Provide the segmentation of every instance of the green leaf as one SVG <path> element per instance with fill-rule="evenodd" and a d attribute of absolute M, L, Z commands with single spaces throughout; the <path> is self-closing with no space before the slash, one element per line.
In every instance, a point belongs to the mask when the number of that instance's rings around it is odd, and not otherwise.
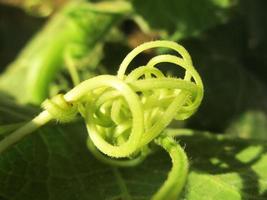
<path fill-rule="evenodd" d="M 113 200 L 126 199 L 143 200 L 150 199 L 151 195 L 158 189 L 166 178 L 171 164 L 169 157 L 164 151 L 159 151 L 149 157 L 138 167 L 117 169 L 101 163 L 92 156 L 86 147 L 87 134 L 84 125 L 80 122 L 64 125 L 57 124 L 53 122 L 40 129 L 0 155 L 0 200 L 10 199 L 25 200 L 31 199 L 46 200 L 69 200 L 108 199 Z M 267 161 L 266 142 L 240 139 L 229 139 L 224 136 L 216 136 L 203 132 L 196 132 L 191 134 L 181 134 L 177 138 L 185 148 L 191 162 L 190 173 L 183 197 L 189 200 L 203 200 L 208 198 L 217 200 L 226 199 L 237 200 L 242 198 L 251 199 L 266 199 L 267 183 L 267 174 L 266 169 Z M 1 110 L 0 115 L 13 122 L 17 115 L 12 115 Z M 177 130 L 169 130 L 168 134 L 177 133 Z"/>
<path fill-rule="evenodd" d="M 28 121 L 35 115 L 40 111 L 40 109 L 32 106 L 20 105 L 18 105 L 16 101 L 10 96 L 0 90 L 0 97 L 1 95 L 0 102 L 0 126 L 2 125 L 6 125 L 12 123 L 18 123 Z"/>
<path fill-rule="evenodd" d="M 166 177 L 166 171 L 168 160 L 164 157 L 159 159 L 165 163 L 153 170 L 153 165 L 158 164 L 158 160 L 152 157 L 139 167 L 131 169 L 116 169 L 103 164 L 94 159 L 86 147 L 86 135 L 85 128 L 80 124 L 72 124 L 64 127 L 60 126 L 48 126 L 40 130 L 22 141 L 0 157 L 0 199 L 36 199 L 40 200 L 44 199 L 68 199 L 72 200 L 105 199 L 125 199 L 128 195 L 135 199 L 148 199 L 157 189 Z"/>
<path fill-rule="evenodd" d="M 135 0 L 133 4 L 137 14 L 143 17 L 146 22 L 152 29 L 156 30 L 160 30 L 169 34 L 173 40 L 178 40 L 192 36 L 198 35 L 202 31 L 221 23 L 225 22 L 228 18 L 229 14 L 229 8 L 231 8 L 235 2 L 231 0 L 201 0 L 197 1 L 179 0 L 167 0 L 163 1 L 157 0 Z"/>
<path fill-rule="evenodd" d="M 236 138 L 234 139 L 221 135 L 217 136 L 211 135 L 208 133 L 200 132 L 191 135 L 178 137 L 184 144 L 185 142 L 188 154 L 191 159 L 191 172 L 189 176 L 184 196 L 190 200 L 202 200 L 211 199 L 222 200 L 227 199 L 231 200 L 248 199 L 266 199 L 267 195 L 267 174 L 266 170 L 267 158 L 267 147 L 265 142 L 254 140 L 248 140 Z"/>

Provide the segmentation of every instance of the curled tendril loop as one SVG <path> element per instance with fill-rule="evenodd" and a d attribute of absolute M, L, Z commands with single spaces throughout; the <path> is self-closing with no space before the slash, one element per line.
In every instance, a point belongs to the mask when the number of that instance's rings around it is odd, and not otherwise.
<path fill-rule="evenodd" d="M 77 105 L 67 102 L 62 94 L 59 94 L 50 99 L 45 100 L 42 104 L 42 107 L 43 109 L 48 111 L 54 118 L 63 123 L 66 123 L 72 121 L 76 116 L 78 112 L 77 107 Z"/>
<path fill-rule="evenodd" d="M 66 113 L 64 110 L 68 110 L 68 103 L 60 103 L 62 97 L 56 97 L 49 101 L 44 101 L 43 107 L 51 113 L 56 118 L 60 121 L 67 121 L 73 117 L 75 112 L 76 107 L 85 119 L 88 131 L 90 143 L 90 150 L 94 147 L 110 157 L 123 158 L 141 155 L 141 150 L 154 139 L 160 135 L 173 119 L 180 120 L 186 119 L 194 113 L 200 104 L 203 96 L 203 86 L 200 76 L 194 68 L 189 54 L 183 47 L 174 42 L 166 41 L 154 41 L 140 45 L 128 54 L 120 65 L 117 76 L 103 75 L 87 80 L 81 83 L 64 96 L 65 101 L 74 103 L 77 107 L 72 106 L 70 111 Z M 167 54 L 155 56 L 144 66 L 138 67 L 126 76 L 126 70 L 133 59 L 139 54 L 145 50 L 160 47 L 168 48 L 177 52 L 177 56 Z M 164 75 L 156 66 L 162 63 L 169 63 L 177 65 L 185 70 L 183 78 L 175 78 Z M 63 107 L 58 106 L 58 101 Z M 49 108 L 56 108 L 55 110 Z"/>

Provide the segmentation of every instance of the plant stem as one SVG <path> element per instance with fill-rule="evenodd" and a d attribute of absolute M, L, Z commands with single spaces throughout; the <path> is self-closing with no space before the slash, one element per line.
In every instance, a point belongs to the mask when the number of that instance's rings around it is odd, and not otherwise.
<path fill-rule="evenodd" d="M 186 154 L 181 146 L 172 138 L 168 136 L 163 136 L 158 138 L 154 141 L 161 146 L 169 153 L 172 160 L 172 164 L 173 164 L 172 168 L 168 175 L 167 179 L 158 191 L 152 198 L 152 200 L 162 200 L 164 199 L 173 200 L 177 199 L 183 188 L 186 181 L 187 176 L 188 172 L 188 160 Z"/>
<path fill-rule="evenodd" d="M 44 111 L 42 112 L 32 120 L 26 124 L 9 135 L 4 138 L 4 139 L 0 141 L 0 154 L 2 153 L 11 146 L 22 139 L 22 138 L 38 129 L 38 128 L 42 126 L 48 122 L 52 119 L 51 115 L 46 111 Z"/>

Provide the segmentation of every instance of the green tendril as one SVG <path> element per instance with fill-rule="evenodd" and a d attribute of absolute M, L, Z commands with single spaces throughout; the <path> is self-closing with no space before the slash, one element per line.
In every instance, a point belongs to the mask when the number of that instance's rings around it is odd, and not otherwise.
<path fill-rule="evenodd" d="M 173 166 L 171 170 L 168 175 L 167 179 L 158 191 L 153 197 L 152 199 L 155 200 L 161 200 L 166 199 L 171 200 L 175 200 L 180 193 L 186 181 L 186 179 L 188 172 L 188 160 L 186 155 L 182 147 L 172 138 L 168 136 L 162 136 L 156 139 L 155 140 L 155 144 L 156 143 L 164 148 L 169 154 L 171 158 Z"/>
<path fill-rule="evenodd" d="M 61 94 L 59 94 L 57 95 L 51 99 L 49 99 L 45 100 L 42 104 L 42 107 L 43 109 L 48 111 L 53 117 L 55 119 L 63 123 L 66 123 L 72 121 L 76 117 L 78 110 L 77 111 L 77 106 L 64 100 L 64 96 Z"/>
<path fill-rule="evenodd" d="M 29 133 L 32 132 L 52 119 L 56 119 L 60 122 L 69 122 L 73 120 L 78 113 L 84 118 L 89 137 L 87 143 L 88 148 L 97 159 L 111 165 L 123 167 L 129 167 L 134 166 L 142 162 L 152 151 L 148 144 L 153 142 L 163 147 L 170 155 L 173 165 L 167 179 L 157 193 L 153 196 L 152 200 L 174 199 L 179 195 L 184 185 L 187 175 L 188 167 L 188 163 L 186 155 L 183 149 L 173 140 L 171 136 L 166 136 L 163 132 L 166 127 L 174 120 L 185 120 L 195 113 L 202 100 L 204 91 L 202 81 L 199 75 L 193 66 L 191 58 L 188 52 L 180 45 L 174 42 L 168 41 L 152 41 L 139 46 L 129 53 L 122 62 L 119 68 L 117 76 L 107 75 L 102 75 L 83 81 L 64 95 L 58 95 L 49 100 L 45 100 L 42 105 L 44 111 L 30 122 L 3 139 L 0 143 L 0 153 Z M 138 67 L 127 75 L 126 72 L 129 65 L 136 56 L 146 50 L 153 48 L 163 48 L 170 48 L 180 55 L 177 56 L 166 54 L 153 57 L 146 65 Z M 169 77 L 156 68 L 162 63 L 169 63 L 177 65 L 185 70 L 184 76 L 180 78 Z"/>

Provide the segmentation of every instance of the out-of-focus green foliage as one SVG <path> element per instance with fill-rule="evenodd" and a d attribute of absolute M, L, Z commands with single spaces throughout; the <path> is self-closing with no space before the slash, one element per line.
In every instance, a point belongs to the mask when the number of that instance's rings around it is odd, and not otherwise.
<path fill-rule="evenodd" d="M 178 40 L 189 37 L 198 35 L 204 30 L 208 29 L 217 25 L 221 23 L 225 23 L 231 15 L 231 11 L 236 4 L 236 1 L 232 0 L 200 0 L 196 1 L 186 0 L 165 0 L 164 2 L 160 0 L 148 0 L 144 1 L 140 0 L 135 0 L 133 5 L 137 13 L 144 18 L 145 22 L 153 29 L 161 31 L 165 36 L 174 40 Z"/>
<path fill-rule="evenodd" d="M 48 95 L 50 83 L 53 81 L 56 74 L 66 61 L 65 57 L 67 56 L 76 58 L 77 57 L 81 58 L 85 54 L 92 51 L 99 41 L 116 20 L 118 17 L 117 15 L 99 11 L 90 4 L 78 3 L 70 3 L 57 14 L 51 20 L 34 38 L 21 53 L 17 59 L 9 66 L 5 73 L 0 78 L 0 86 L 2 90 L 14 96 L 19 102 L 40 104 Z M 11 88 L 21 87 L 21 90 L 15 90 Z"/>

